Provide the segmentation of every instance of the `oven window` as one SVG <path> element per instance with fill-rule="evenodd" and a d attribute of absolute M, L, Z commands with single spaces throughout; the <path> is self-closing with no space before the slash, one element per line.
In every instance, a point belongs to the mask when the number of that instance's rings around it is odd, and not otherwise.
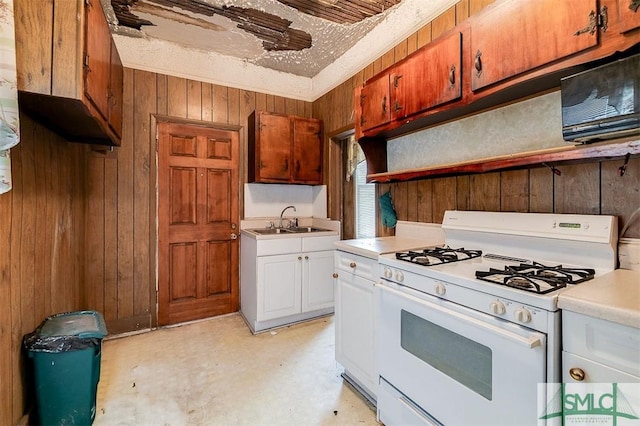
<path fill-rule="evenodd" d="M 401 314 L 401 344 L 402 348 L 443 373 L 489 400 L 492 400 L 492 353 L 490 348 L 417 316 L 402 309 Z"/>

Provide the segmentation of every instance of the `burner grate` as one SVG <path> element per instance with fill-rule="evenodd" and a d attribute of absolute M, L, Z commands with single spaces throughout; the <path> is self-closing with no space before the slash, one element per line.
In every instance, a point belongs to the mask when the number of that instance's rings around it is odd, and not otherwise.
<path fill-rule="evenodd" d="M 486 281 L 540 294 L 545 294 L 559 289 L 565 287 L 569 284 L 575 284 L 589 280 L 593 278 L 596 270 L 588 268 L 566 268 L 561 265 L 553 266 L 547 266 L 533 261 L 533 264 L 521 264 L 517 266 L 505 266 L 504 270 L 492 268 L 488 271 L 476 271 L 476 278 Z"/>
<path fill-rule="evenodd" d="M 424 249 L 419 251 L 411 250 L 404 252 L 399 252 L 395 254 L 397 259 L 426 266 L 431 266 L 476 258 L 482 256 L 482 251 L 478 250 L 467 250 L 463 248 L 453 249 L 449 247 L 438 247 L 434 248 Z"/>

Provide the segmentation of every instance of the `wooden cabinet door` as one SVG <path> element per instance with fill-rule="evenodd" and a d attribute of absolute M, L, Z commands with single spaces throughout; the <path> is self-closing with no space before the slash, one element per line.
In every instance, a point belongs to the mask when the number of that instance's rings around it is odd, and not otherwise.
<path fill-rule="evenodd" d="M 110 50 L 111 54 L 110 67 L 109 98 L 109 118 L 108 116 L 109 125 L 119 138 L 122 136 L 123 92 L 123 70 L 122 63 L 113 40 L 111 38 L 111 46 Z"/>
<path fill-rule="evenodd" d="M 365 131 L 387 123 L 391 120 L 389 89 L 389 74 L 382 74 L 367 82 L 362 89 L 360 96 L 360 102 L 362 113 L 360 120 L 360 124 L 363 131 Z"/>
<path fill-rule="evenodd" d="M 257 181 L 264 182 L 289 182 L 291 174 L 291 152 L 292 128 L 289 116 L 275 114 L 259 113 L 256 135 L 257 139 L 256 154 Z"/>
<path fill-rule="evenodd" d="M 624 33 L 640 27 L 640 5 L 637 0 L 618 0 L 618 10 L 620 25 L 620 32 Z"/>
<path fill-rule="evenodd" d="M 494 6 L 471 21 L 471 38 L 470 45 L 473 65 L 469 71 L 471 75 L 472 90 L 477 90 L 592 47 L 598 44 L 598 29 L 589 30 L 591 12 L 595 15 L 597 8 L 597 0 L 537 0 L 533 1 L 515 0 L 507 0 Z"/>
<path fill-rule="evenodd" d="M 85 10 L 86 21 L 85 24 L 85 56 L 84 61 L 85 95 L 105 120 L 109 120 L 109 93 L 108 89 L 110 82 L 111 40 L 110 32 L 101 4 L 99 0 L 92 0 L 86 3 Z"/>
<path fill-rule="evenodd" d="M 462 35 L 458 31 L 448 36 L 431 44 L 400 64 L 390 73 L 390 82 L 392 99 L 391 106 L 392 119 L 400 119 L 461 97 L 461 43 Z"/>
<path fill-rule="evenodd" d="M 257 315 L 257 321 L 264 321 L 293 315 L 301 312 L 301 291 L 302 259 L 300 254 L 288 254 L 286 255 L 260 256 L 257 260 L 257 300 L 258 304 Z"/>
<path fill-rule="evenodd" d="M 322 184 L 322 154 L 321 123 L 319 120 L 294 117 L 293 121 L 294 131 L 292 158 L 293 166 L 293 171 L 292 181 L 296 183 L 317 184 Z"/>

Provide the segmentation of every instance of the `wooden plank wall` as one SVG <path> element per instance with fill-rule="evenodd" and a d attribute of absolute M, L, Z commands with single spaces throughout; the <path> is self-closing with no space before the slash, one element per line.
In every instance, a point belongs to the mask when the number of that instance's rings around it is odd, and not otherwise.
<path fill-rule="evenodd" d="M 248 115 L 255 109 L 311 117 L 312 112 L 311 103 L 287 98 L 206 83 L 144 71 L 124 69 L 124 113 L 122 146 L 111 152 L 92 151 L 88 158 L 87 195 L 87 254 L 86 283 L 87 303 L 90 308 L 104 313 L 111 334 L 148 328 L 156 324 L 156 263 L 155 195 L 156 179 L 155 116 L 172 117 L 200 122 L 239 125 L 243 127 L 241 131 L 241 158 L 246 159 L 247 136 L 245 129 Z M 246 182 L 246 164 L 241 164 L 241 182 Z"/>
<path fill-rule="evenodd" d="M 547 167 L 533 167 L 529 169 L 453 177 L 436 178 L 376 185 L 377 196 L 390 191 L 398 219 L 425 222 L 441 222 L 445 209 L 594 214 L 611 214 L 619 216 L 621 229 L 640 204 L 640 159 L 632 159 L 623 178 L 616 173 L 622 163 L 618 161 L 592 162 L 583 164 L 559 166 L 562 175 L 556 176 Z M 354 238 L 352 185 L 345 183 L 342 168 L 344 152 L 339 143 L 331 140 L 332 135 L 344 133 L 353 127 L 353 92 L 355 87 L 428 43 L 493 2 L 495 0 L 462 0 L 340 85 L 313 103 L 313 116 L 324 121 L 325 135 L 325 173 L 329 197 L 329 217 L 343 221 L 343 238 Z M 625 237 L 640 237 L 640 221 L 634 221 L 626 232 Z M 393 235 L 394 230 L 382 226 L 378 219 L 377 236 Z"/>
<path fill-rule="evenodd" d="M 21 113 L 21 143 L 11 150 L 13 190 L 0 196 L 0 307 L 0 425 L 16 424 L 23 417 L 26 408 L 25 364 L 21 351 L 23 335 L 33 331 L 49 314 L 82 309 L 84 269 L 84 194 L 86 146 L 67 142 Z"/>

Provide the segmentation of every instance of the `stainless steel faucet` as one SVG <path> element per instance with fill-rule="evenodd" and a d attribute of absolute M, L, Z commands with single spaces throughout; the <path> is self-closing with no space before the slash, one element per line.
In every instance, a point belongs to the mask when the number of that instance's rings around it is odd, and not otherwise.
<path fill-rule="evenodd" d="M 295 206 L 291 205 L 286 207 L 282 210 L 282 211 L 279 218 L 279 228 L 282 228 L 282 224 L 283 216 L 286 210 L 287 210 L 290 208 L 292 208 L 295 213 L 296 209 Z"/>

